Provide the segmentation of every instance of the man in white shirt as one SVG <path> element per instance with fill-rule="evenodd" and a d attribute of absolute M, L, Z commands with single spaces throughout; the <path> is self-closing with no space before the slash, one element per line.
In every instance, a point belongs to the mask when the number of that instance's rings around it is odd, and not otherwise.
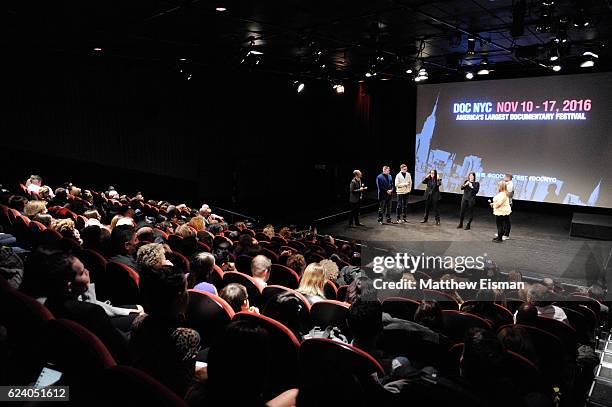
<path fill-rule="evenodd" d="M 569 325 L 568 318 L 563 309 L 552 304 L 555 298 L 554 293 L 541 283 L 532 285 L 527 294 L 527 298 L 528 302 L 536 306 L 539 317 L 545 317 L 554 319 Z"/>
<path fill-rule="evenodd" d="M 401 171 L 396 175 L 395 180 L 395 184 L 397 196 L 397 218 L 396 223 L 400 223 L 400 216 L 403 215 L 403 222 L 407 222 L 406 215 L 407 217 L 407 212 L 408 200 L 409 194 L 412 188 L 412 179 L 410 174 L 407 170 L 407 164 L 401 164 L 400 169 Z"/>

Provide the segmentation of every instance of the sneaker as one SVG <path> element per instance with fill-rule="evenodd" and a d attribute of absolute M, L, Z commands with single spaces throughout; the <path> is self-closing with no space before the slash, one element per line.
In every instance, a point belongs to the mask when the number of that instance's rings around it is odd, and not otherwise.
<path fill-rule="evenodd" d="M 390 223 L 388 224 L 393 223 L 391 219 L 390 218 L 386 220 L 386 223 Z"/>
<path fill-rule="evenodd" d="M 383 223 L 383 221 L 382 220 L 378 220 L 378 223 L 382 225 Z"/>
<path fill-rule="evenodd" d="M 496 237 L 497 238 L 493 238 L 492 241 L 496 243 L 502 243 L 503 241 L 503 240 Z"/>
<path fill-rule="evenodd" d="M 502 240 L 505 240 L 503 241 L 508 240 L 509 240 L 509 236 L 502 236 Z"/>
<path fill-rule="evenodd" d="M 404 223 L 408 223 L 408 221 L 405 217 L 403 220 Z"/>

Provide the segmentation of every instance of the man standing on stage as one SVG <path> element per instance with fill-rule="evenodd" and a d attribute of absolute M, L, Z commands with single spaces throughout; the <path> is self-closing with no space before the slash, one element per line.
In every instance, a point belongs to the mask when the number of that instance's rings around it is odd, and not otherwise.
<path fill-rule="evenodd" d="M 410 192 L 412 188 L 412 179 L 410 174 L 407 170 L 407 164 L 401 164 L 400 169 L 401 171 L 396 175 L 395 180 L 395 185 L 397 196 L 397 219 L 396 223 L 400 223 L 400 215 L 403 215 L 403 222 L 407 222 L 406 216 L 407 216 L 408 197 Z"/>
<path fill-rule="evenodd" d="M 379 204 L 378 217 L 378 221 L 381 225 L 383 222 L 383 215 L 386 214 L 387 223 L 391 223 L 391 213 L 390 215 L 392 195 L 394 188 L 393 182 L 392 178 L 390 174 L 390 166 L 383 166 L 383 172 L 377 176 L 376 182 L 377 182 Z"/>
<path fill-rule="evenodd" d="M 440 225 L 440 220 L 439 209 L 438 204 L 441 197 L 440 189 L 441 183 L 441 179 L 438 175 L 437 170 L 432 169 L 428 175 L 421 183 L 426 184 L 426 189 L 424 194 L 425 202 L 425 212 L 424 219 L 420 222 L 425 224 L 428 220 L 430 209 L 433 210 L 435 217 L 437 227 Z"/>
<path fill-rule="evenodd" d="M 351 209 L 351 212 L 349 220 L 349 226 L 353 226 L 353 222 L 357 226 L 362 226 L 359 220 L 359 216 L 360 204 L 362 198 L 362 194 L 367 188 L 362 185 L 361 179 L 362 173 L 358 170 L 354 170 L 353 173 L 354 177 L 350 184 L 350 190 L 349 201 Z"/>
<path fill-rule="evenodd" d="M 513 201 L 514 190 L 513 181 L 513 175 L 509 173 L 506 173 L 503 179 L 505 182 L 510 206 L 512 209 Z M 502 240 L 508 240 L 511 227 L 511 220 L 509 214 L 506 222 L 506 226 Z"/>

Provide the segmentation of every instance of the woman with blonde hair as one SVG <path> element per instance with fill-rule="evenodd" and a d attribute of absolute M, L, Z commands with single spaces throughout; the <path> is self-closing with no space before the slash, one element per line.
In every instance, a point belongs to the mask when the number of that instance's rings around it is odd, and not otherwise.
<path fill-rule="evenodd" d="M 326 281 L 325 270 L 319 263 L 311 263 L 305 269 L 301 278 L 297 291 L 304 295 L 311 304 L 325 300 L 324 289 L 324 285 Z"/>
<path fill-rule="evenodd" d="M 24 207 L 24 212 L 28 218 L 32 219 L 38 214 L 43 214 L 47 213 L 46 201 L 40 200 L 33 200 L 27 202 Z"/>
<path fill-rule="evenodd" d="M 510 205 L 506 182 L 500 181 L 498 184 L 497 193 L 490 202 L 490 205 L 496 218 L 497 232 L 497 236 L 493 240 L 494 242 L 499 243 L 503 242 L 503 236 L 508 224 L 509 215 L 512 211 Z"/>

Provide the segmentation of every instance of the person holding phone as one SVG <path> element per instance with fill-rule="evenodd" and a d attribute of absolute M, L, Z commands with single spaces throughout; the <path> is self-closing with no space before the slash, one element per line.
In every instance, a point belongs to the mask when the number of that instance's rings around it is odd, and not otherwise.
<path fill-rule="evenodd" d="M 463 190 L 463 194 L 461 204 L 460 215 L 460 219 L 459 223 L 457 227 L 459 229 L 463 227 L 463 222 L 466 215 L 468 216 L 468 221 L 465 227 L 465 230 L 469 230 L 473 219 L 473 210 L 476 200 L 476 196 L 479 190 L 479 182 L 476 181 L 476 176 L 474 172 L 470 172 L 467 180 L 465 180 L 460 189 Z"/>
<path fill-rule="evenodd" d="M 390 167 L 385 165 L 381 174 L 378 175 L 376 180 L 377 184 L 379 204 L 378 217 L 378 222 L 383 225 L 383 217 L 385 214 L 387 223 L 391 223 L 391 202 L 394 189 L 393 179 L 390 174 Z"/>
<path fill-rule="evenodd" d="M 360 205 L 363 195 L 363 191 L 367 190 L 367 187 L 363 186 L 361 179 L 362 175 L 360 170 L 357 169 L 353 171 L 354 178 L 351 180 L 349 192 L 349 200 L 351 211 L 349 219 L 349 227 L 353 226 L 354 223 L 357 226 L 363 226 L 360 222 L 359 217 Z"/>
<path fill-rule="evenodd" d="M 424 196 L 426 204 L 424 218 L 420 223 L 427 223 L 430 211 L 431 209 L 434 213 L 437 227 L 440 225 L 440 219 L 438 203 L 441 197 L 440 191 L 441 181 L 442 177 L 439 177 L 436 169 L 432 169 L 428 175 L 423 179 L 422 184 L 426 184 L 426 188 Z"/>

